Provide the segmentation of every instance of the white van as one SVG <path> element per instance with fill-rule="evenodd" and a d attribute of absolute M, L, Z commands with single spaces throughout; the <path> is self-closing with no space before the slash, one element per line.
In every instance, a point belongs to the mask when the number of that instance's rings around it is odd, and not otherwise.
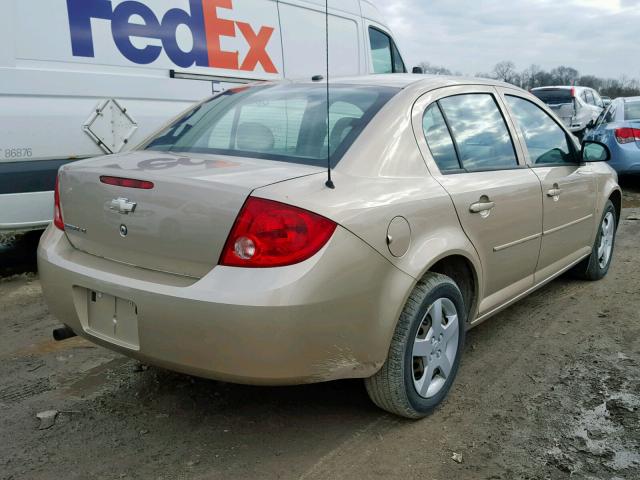
<path fill-rule="evenodd" d="M 325 0 L 4 0 L 0 9 L 0 232 L 42 229 L 52 220 L 52 193 L 58 167 L 73 160 L 122 151 L 139 142 L 192 103 L 232 86 L 259 80 L 309 77 L 326 74 Z M 367 0 L 330 0 L 330 75 L 336 76 L 407 71 L 404 62 L 379 11 Z"/>

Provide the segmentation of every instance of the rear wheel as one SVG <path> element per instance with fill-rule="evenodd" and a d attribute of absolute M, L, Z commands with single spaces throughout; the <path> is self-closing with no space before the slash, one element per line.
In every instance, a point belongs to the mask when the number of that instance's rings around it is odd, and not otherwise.
<path fill-rule="evenodd" d="M 606 204 L 598 230 L 592 252 L 590 256 L 575 267 L 573 273 L 579 278 L 593 281 L 602 279 L 608 272 L 613 256 L 615 241 L 615 235 L 617 228 L 617 217 L 616 210 L 610 199 Z"/>
<path fill-rule="evenodd" d="M 394 333 L 387 360 L 379 372 L 365 381 L 368 394 L 374 403 L 381 408 L 395 414 L 412 419 L 422 418 L 432 412 L 445 398 L 457 373 L 464 344 L 466 318 L 463 297 L 458 287 L 452 279 L 441 274 L 429 273 L 415 288 L 406 304 Z"/>

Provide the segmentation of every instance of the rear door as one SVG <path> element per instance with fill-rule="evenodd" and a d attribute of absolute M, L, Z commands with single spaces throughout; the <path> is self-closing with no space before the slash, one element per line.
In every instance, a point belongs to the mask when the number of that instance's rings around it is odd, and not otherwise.
<path fill-rule="evenodd" d="M 586 107 L 589 113 L 589 115 L 587 127 L 591 127 L 595 124 L 603 109 L 602 102 L 600 98 L 595 91 L 590 89 L 586 89 L 583 95 L 586 102 Z"/>
<path fill-rule="evenodd" d="M 326 58 L 325 1 L 279 0 L 278 5 L 281 30 L 284 65 L 284 76 L 293 79 L 308 79 L 317 74 L 326 75 Z M 362 49 L 361 21 L 356 0 L 346 0 L 342 2 L 330 1 L 329 6 L 329 14 L 330 77 L 360 75 L 364 69 L 364 57 L 361 53 Z"/>
<path fill-rule="evenodd" d="M 536 274 L 536 283 L 543 281 L 587 255 L 591 250 L 595 228 L 595 213 L 596 184 L 591 165 L 580 164 L 578 148 L 571 137 L 557 122 L 554 118 L 528 98 L 521 96 L 518 91 L 504 89 L 505 101 L 518 128 L 522 145 L 527 151 L 528 161 L 532 170 L 539 178 L 542 184 L 543 218 L 543 229 L 542 244 Z"/>
<path fill-rule="evenodd" d="M 416 105 L 423 118 L 414 117 L 414 125 L 420 120 L 422 128 L 417 135 L 430 170 L 450 195 L 465 233 L 474 245 L 482 262 L 483 292 L 481 292 L 480 315 L 487 313 L 525 291 L 533 285 L 533 276 L 539 255 L 542 220 L 542 212 L 540 182 L 535 174 L 526 166 L 513 141 L 511 126 L 503 115 L 500 100 L 492 87 L 453 87 L 423 96 Z"/>

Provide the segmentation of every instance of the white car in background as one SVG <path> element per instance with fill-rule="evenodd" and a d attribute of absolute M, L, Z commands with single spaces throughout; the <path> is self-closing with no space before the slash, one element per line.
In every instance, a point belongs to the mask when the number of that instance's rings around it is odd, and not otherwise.
<path fill-rule="evenodd" d="M 575 86 L 551 86 L 531 89 L 531 93 L 537 97 L 549 106 L 571 132 L 581 138 L 584 134 L 585 130 L 594 126 L 605 107 L 604 102 L 596 90 L 591 88 Z"/>

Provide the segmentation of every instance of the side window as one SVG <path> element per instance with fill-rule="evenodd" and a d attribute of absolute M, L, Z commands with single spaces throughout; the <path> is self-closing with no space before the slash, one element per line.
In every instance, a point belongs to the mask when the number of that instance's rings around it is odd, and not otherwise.
<path fill-rule="evenodd" d="M 576 159 L 565 132 L 547 113 L 531 102 L 519 97 L 507 95 L 506 99 L 516 121 L 519 125 L 524 136 L 525 142 L 531 158 L 531 162 L 536 165 L 576 163 Z"/>
<path fill-rule="evenodd" d="M 518 165 L 514 145 L 504 119 L 493 95 L 484 93 L 459 95 L 441 99 L 439 103 L 448 122 L 459 156 L 462 167 L 467 171 L 480 170 L 489 170 L 513 168 Z"/>
<path fill-rule="evenodd" d="M 374 28 L 369 28 L 369 32 L 373 65 L 373 71 L 377 74 L 392 73 L 393 69 L 391 46 L 391 40 L 389 36 Z"/>
<path fill-rule="evenodd" d="M 460 167 L 454 144 L 443 116 L 436 102 L 427 108 L 423 117 L 423 131 L 429 148 L 433 157 L 441 172 L 445 172 L 460 169 Z"/>
<path fill-rule="evenodd" d="M 385 33 L 370 26 L 369 31 L 373 68 L 374 73 L 378 74 L 393 73 L 405 73 L 406 69 L 400 54 L 393 40 Z"/>
<path fill-rule="evenodd" d="M 403 61 L 398 49 L 392 40 L 392 45 L 393 63 L 394 67 L 393 68 L 394 73 L 406 73 L 406 68 Z"/>
<path fill-rule="evenodd" d="M 591 91 L 587 91 L 586 93 L 587 101 L 590 105 L 595 105 L 595 100 L 592 92 Z"/>
<path fill-rule="evenodd" d="M 592 91 L 592 93 L 594 97 L 594 104 L 601 107 L 603 106 L 603 102 L 600 96 L 596 91 Z"/>
<path fill-rule="evenodd" d="M 605 113 L 603 119 L 601 123 L 604 124 L 610 123 L 614 121 L 615 116 L 616 112 L 616 108 L 614 104 L 611 104 L 608 109 Z"/>

